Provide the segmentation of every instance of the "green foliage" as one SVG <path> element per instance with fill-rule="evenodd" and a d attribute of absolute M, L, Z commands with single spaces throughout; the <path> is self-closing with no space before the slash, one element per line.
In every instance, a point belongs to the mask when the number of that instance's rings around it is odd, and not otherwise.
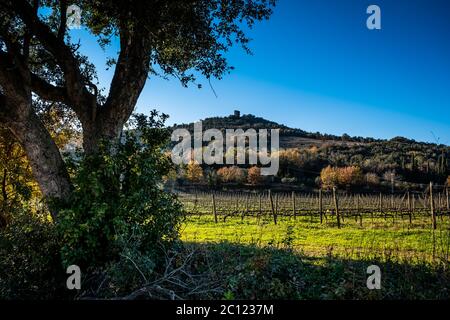
<path fill-rule="evenodd" d="M 112 35 L 118 34 L 122 37 L 128 32 L 133 33 L 137 30 L 142 33 L 149 39 L 151 44 L 148 53 L 151 57 L 151 65 L 158 65 L 163 76 L 176 76 L 184 86 L 195 79 L 194 73 L 202 73 L 208 79 L 212 77 L 220 78 L 232 69 L 225 60 L 224 53 L 233 45 L 241 45 L 243 49 L 249 52 L 248 44 L 250 40 L 244 31 L 244 26 L 252 27 L 255 22 L 268 19 L 272 13 L 272 9 L 275 4 L 275 0 L 240 1 L 222 0 L 212 0 L 190 1 L 182 0 L 160 1 L 150 1 L 128 0 L 119 2 L 112 0 L 100 1 L 94 0 L 80 2 L 80 6 L 83 13 L 83 20 L 92 33 L 97 36 L 101 44 L 108 44 Z M 155 67 L 151 72 L 156 73 Z"/>
<path fill-rule="evenodd" d="M 69 293 L 65 289 L 65 273 L 61 265 L 59 252 L 60 244 L 53 224 L 47 220 L 47 215 L 39 213 L 34 215 L 25 210 L 16 210 L 6 228 L 0 230 L 0 299 L 45 299 L 57 297 L 62 298 Z"/>
<path fill-rule="evenodd" d="M 121 239 L 134 237 L 138 232 L 140 240 L 136 250 L 150 255 L 154 253 L 159 243 L 166 243 L 177 239 L 179 223 L 182 213 L 181 206 L 173 195 L 162 190 L 162 176 L 167 175 L 171 167 L 170 159 L 162 152 L 169 135 L 168 131 L 162 127 L 166 116 L 159 117 L 156 111 L 148 118 L 142 115 L 135 116 L 131 122 L 128 129 L 124 132 L 120 143 L 104 143 L 97 155 L 83 158 L 75 165 L 74 185 L 75 189 L 67 203 L 62 204 L 57 225 L 63 242 L 62 255 L 64 265 L 76 264 L 83 268 L 102 266 L 110 262 L 118 260 L 122 250 Z"/>
<path fill-rule="evenodd" d="M 291 225 L 287 225 L 285 235 L 281 242 L 284 246 L 288 248 L 292 248 L 294 240 L 295 240 L 295 231 L 293 226 Z"/>
<path fill-rule="evenodd" d="M 399 262 L 377 258 L 361 257 L 356 258 L 346 257 L 339 257 L 332 255 L 311 257 L 298 251 L 225 242 L 202 244 L 189 244 L 197 250 L 189 266 L 192 275 L 200 275 L 208 260 L 209 272 L 204 280 L 215 283 L 214 289 L 196 298 L 223 299 L 227 300 L 238 299 L 291 299 L 354 299 L 358 300 L 387 299 L 449 299 L 448 289 L 450 284 L 448 268 L 440 266 L 433 266 L 423 262 L 412 264 L 405 261 Z M 382 290 L 368 290 L 366 286 L 367 276 L 367 267 L 374 264 L 380 266 L 382 275 Z"/>
<path fill-rule="evenodd" d="M 163 151 L 170 133 L 164 127 L 165 115 L 160 116 L 155 110 L 150 117 L 136 115 L 130 122 L 119 143 L 104 143 L 96 156 L 72 158 L 71 169 L 75 189 L 68 201 L 51 204 L 60 209 L 58 219 L 52 222 L 48 213 L 26 210 L 17 205 L 9 211 L 11 218 L 6 227 L 0 230 L 0 298 L 13 299 L 31 298 L 36 299 L 70 298 L 72 294 L 65 287 L 66 276 L 65 269 L 70 264 L 79 265 L 83 271 L 83 292 L 78 294 L 111 297 L 134 290 L 147 279 L 154 279 L 158 267 L 163 268 L 162 254 L 167 246 L 177 240 L 182 210 L 175 196 L 162 190 L 162 177 L 168 174 L 173 165 Z"/>
<path fill-rule="evenodd" d="M 156 276 L 156 272 L 158 268 L 164 268 L 164 263 L 156 256 L 147 252 L 142 251 L 143 243 L 146 239 L 145 230 L 139 227 L 135 227 L 131 235 L 122 235 L 118 238 L 116 243 L 117 247 L 120 252 L 116 260 L 109 263 L 101 269 L 97 276 L 92 277 L 90 282 L 83 284 L 89 289 L 84 291 L 83 295 L 108 298 L 126 295 L 149 282 L 154 280 Z"/>
<path fill-rule="evenodd" d="M 300 256 L 294 255 L 288 251 L 282 250 L 274 250 L 270 248 L 265 248 L 258 250 L 251 246 L 239 248 L 239 261 L 233 261 L 234 271 L 227 279 L 227 286 L 235 298 L 240 299 L 299 299 L 301 293 L 297 288 L 299 284 L 295 281 L 301 279 L 302 262 Z M 232 247 L 223 246 L 221 249 L 227 249 L 222 252 L 224 257 L 231 259 L 232 253 L 237 250 Z"/>
<path fill-rule="evenodd" d="M 20 207 L 24 203 L 32 198 L 33 192 L 36 192 L 35 184 L 32 175 L 28 161 L 22 148 L 11 132 L 7 129 L 0 127 L 0 228 L 5 225 L 11 217 L 11 210 L 16 207 Z"/>

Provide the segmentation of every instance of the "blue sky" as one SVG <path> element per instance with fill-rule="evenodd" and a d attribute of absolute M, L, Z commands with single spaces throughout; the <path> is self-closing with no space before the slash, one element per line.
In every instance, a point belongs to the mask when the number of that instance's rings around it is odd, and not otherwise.
<path fill-rule="evenodd" d="M 403 136 L 421 141 L 436 142 L 435 135 L 440 143 L 450 144 L 450 0 L 392 0 L 388 1 L 340 0 L 279 0 L 271 20 L 257 25 L 249 34 L 253 40 L 250 45 L 255 55 L 249 56 L 236 47 L 228 53 L 229 63 L 237 68 L 221 81 L 213 80 L 212 84 L 218 96 L 216 97 L 204 79 L 199 79 L 204 85 L 201 91 L 195 87 L 183 88 L 176 79 L 149 78 L 138 102 L 137 111 L 145 112 L 151 109 L 157 109 L 170 115 L 169 123 L 185 123 L 212 116 L 230 114 L 236 109 L 307 131 L 384 138 Z M 104 53 L 86 31 L 72 30 L 72 37 L 81 39 L 82 49 L 97 66 L 101 85 L 108 88 L 113 71 L 105 71 L 106 58 L 115 54 L 118 45 L 113 45 Z M 382 29 L 370 31 L 366 27 L 366 9 L 371 3 L 381 7 Z"/>

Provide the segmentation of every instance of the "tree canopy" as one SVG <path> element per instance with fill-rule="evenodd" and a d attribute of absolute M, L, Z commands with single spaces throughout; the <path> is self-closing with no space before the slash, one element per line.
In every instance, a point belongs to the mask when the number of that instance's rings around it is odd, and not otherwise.
<path fill-rule="evenodd" d="M 226 52 L 233 45 L 240 45 L 249 53 L 248 44 L 250 40 L 245 31 L 258 21 L 270 18 L 276 0 L 194 0 L 150 1 L 128 0 L 124 1 L 102 0 L 57 1 L 53 0 L 1 0 L 0 5 L 0 124 L 11 131 L 23 147 L 29 159 L 32 170 L 44 196 L 60 198 L 70 194 L 72 187 L 65 165 L 55 142 L 38 115 L 37 104 L 50 104 L 71 110 L 81 125 L 84 151 L 90 154 L 96 153 L 101 139 L 116 139 L 133 111 L 139 96 L 149 76 L 177 77 L 185 87 L 190 83 L 200 84 L 196 78 L 200 75 L 207 79 L 220 78 L 232 69 L 226 58 Z M 108 67 L 114 67 L 114 74 L 106 95 L 97 80 L 96 69 L 87 57 L 80 53 L 80 44 L 73 41 L 67 27 L 67 7 L 74 4 L 81 8 L 81 23 L 97 40 L 101 46 L 108 46 L 113 38 L 119 39 L 120 47 L 117 56 L 108 60 Z"/>

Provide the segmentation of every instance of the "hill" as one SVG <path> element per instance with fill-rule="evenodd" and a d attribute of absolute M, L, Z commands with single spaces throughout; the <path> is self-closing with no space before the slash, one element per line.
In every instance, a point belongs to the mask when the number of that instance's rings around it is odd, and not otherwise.
<path fill-rule="evenodd" d="M 288 127 L 266 119 L 249 114 L 241 116 L 238 110 L 232 115 L 225 117 L 213 117 L 202 120 L 203 130 L 214 128 L 223 130 L 240 128 L 246 130 L 250 128 L 259 129 L 280 129 L 280 148 L 287 150 L 281 153 L 279 178 L 287 177 L 294 178 L 293 181 L 307 185 L 315 185 L 322 169 L 328 166 L 335 167 L 358 166 L 365 175 L 372 174 L 372 178 L 382 181 L 394 179 L 400 184 L 408 182 L 410 184 L 425 184 L 431 181 L 442 184 L 446 184 L 446 180 L 450 173 L 450 146 L 421 142 L 402 137 L 397 137 L 387 140 L 359 137 L 352 137 L 348 135 L 338 136 L 320 133 L 311 133 L 300 129 Z M 174 128 L 186 128 L 193 133 L 194 123 L 175 125 Z"/>
<path fill-rule="evenodd" d="M 236 110 L 234 114 L 226 117 L 210 117 L 202 120 L 203 128 L 205 130 L 213 128 L 220 129 L 237 129 L 239 128 L 245 130 L 252 128 L 257 130 L 262 129 L 280 129 L 280 137 L 285 143 L 292 144 L 292 141 L 296 141 L 302 144 L 309 143 L 319 144 L 325 141 L 333 141 L 338 142 L 342 140 L 346 142 L 364 142 L 366 143 L 376 141 L 376 139 L 359 137 L 351 137 L 347 135 L 340 137 L 333 135 L 316 132 L 317 133 L 312 133 L 296 128 L 291 128 L 281 124 L 250 114 L 240 115 L 240 112 Z M 186 128 L 193 133 L 193 123 L 183 124 L 175 125 L 174 128 Z"/>

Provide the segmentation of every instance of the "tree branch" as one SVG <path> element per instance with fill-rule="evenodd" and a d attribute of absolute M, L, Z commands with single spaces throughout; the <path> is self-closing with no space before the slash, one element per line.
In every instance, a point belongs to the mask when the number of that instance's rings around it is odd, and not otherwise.
<path fill-rule="evenodd" d="M 46 100 L 68 104 L 67 92 L 65 87 L 58 87 L 50 84 L 46 81 L 42 79 L 38 76 L 34 74 L 31 74 L 31 85 L 32 91 L 39 95 L 41 98 Z"/>
<path fill-rule="evenodd" d="M 24 35 L 23 46 L 23 54 L 25 63 L 28 65 L 29 56 L 30 52 L 30 45 L 32 38 L 32 33 L 29 31 L 31 30 L 26 30 Z M 39 6 L 39 0 L 33 0 L 33 2 L 34 14 L 37 15 Z"/>
<path fill-rule="evenodd" d="M 42 22 L 34 12 L 33 7 L 25 0 L 15 0 L 13 8 L 27 26 L 42 43 L 45 47 L 55 58 L 64 73 L 64 78 L 66 83 L 67 95 L 70 100 L 70 105 L 78 115 L 82 122 L 91 118 L 93 103 L 97 99 L 85 88 L 85 81 L 79 69 L 79 62 L 73 54 L 70 47 L 65 44 L 64 39 L 58 38 L 47 25 Z"/>
<path fill-rule="evenodd" d="M 103 121 L 110 122 L 118 121 L 123 123 L 130 116 L 133 111 L 139 96 L 145 84 L 150 67 L 150 58 L 151 44 L 150 35 L 144 28 L 140 30 L 131 31 L 123 27 L 120 31 L 120 52 L 106 102 L 101 115 Z"/>
<path fill-rule="evenodd" d="M 60 23 L 58 31 L 58 38 L 60 41 L 64 41 L 64 36 L 66 31 L 67 15 L 67 1 L 65 0 L 61 0 L 60 3 Z"/>

